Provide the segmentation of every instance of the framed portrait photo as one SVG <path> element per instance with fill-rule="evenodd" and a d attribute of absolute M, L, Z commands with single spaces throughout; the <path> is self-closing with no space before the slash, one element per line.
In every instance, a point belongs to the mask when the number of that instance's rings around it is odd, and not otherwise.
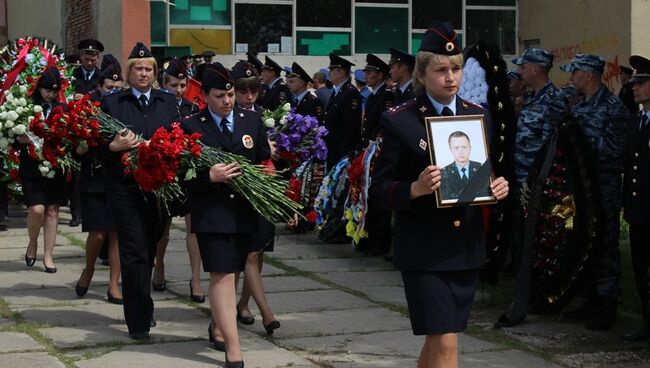
<path fill-rule="evenodd" d="M 493 173 L 489 156 L 489 148 L 487 132 L 483 115 L 463 115 L 459 116 L 447 116 L 429 117 L 425 119 L 430 156 L 432 164 L 439 166 L 442 176 L 439 189 L 435 191 L 437 206 L 441 208 L 463 205 L 473 205 L 488 204 L 497 202 L 490 189 L 491 182 L 495 179 Z"/>

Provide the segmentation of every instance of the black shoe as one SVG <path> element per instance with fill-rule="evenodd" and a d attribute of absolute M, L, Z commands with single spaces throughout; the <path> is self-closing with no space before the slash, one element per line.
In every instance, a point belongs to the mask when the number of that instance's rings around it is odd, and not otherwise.
<path fill-rule="evenodd" d="M 129 334 L 132 339 L 137 340 L 146 340 L 150 338 L 149 333 L 150 332 L 145 331 L 143 332 L 130 332 Z"/>
<path fill-rule="evenodd" d="M 71 227 L 75 227 L 80 225 L 81 221 L 80 219 L 76 217 L 72 217 L 68 224 Z"/>
<path fill-rule="evenodd" d="M 274 332 L 274 330 L 280 328 L 280 323 L 276 320 L 273 321 L 266 325 L 264 325 L 264 327 L 268 336 L 272 336 Z"/>
<path fill-rule="evenodd" d="M 521 323 L 522 323 L 525 318 L 525 317 L 520 318 L 515 320 L 511 320 L 504 314 L 503 313 L 493 325 L 493 328 L 496 329 L 511 327 L 515 326 Z"/>
<path fill-rule="evenodd" d="M 82 297 L 85 296 L 89 288 L 90 287 L 81 287 L 79 283 L 78 282 L 75 286 L 75 290 L 76 294 L 78 297 Z"/>
<path fill-rule="evenodd" d="M 242 316 L 240 312 L 239 308 L 237 308 L 237 321 L 245 325 L 250 325 L 254 324 L 255 320 L 255 318 L 251 316 Z"/>
<path fill-rule="evenodd" d="M 226 360 L 226 368 L 244 368 L 244 362 L 242 361 L 232 362 L 228 362 L 230 361 Z"/>
<path fill-rule="evenodd" d="M 154 316 L 152 314 L 152 316 L 150 320 L 150 327 L 152 327 L 152 328 L 157 326 L 157 322 Z"/>
<path fill-rule="evenodd" d="M 110 294 L 110 291 L 107 291 L 107 302 L 113 304 L 119 305 L 123 305 L 123 299 L 114 297 Z M 151 327 L 156 327 L 154 326 L 153 326 Z M 155 324 L 155 321 L 154 322 Z"/>
<path fill-rule="evenodd" d="M 628 342 L 640 342 L 648 340 L 650 337 L 650 326 L 646 324 L 644 324 L 641 328 L 631 333 L 623 335 L 623 339 Z"/>
<path fill-rule="evenodd" d="M 26 254 L 25 257 L 25 262 L 28 267 L 32 267 L 35 263 L 36 259 L 36 257 L 28 257 Z"/>
<path fill-rule="evenodd" d="M 203 295 L 197 295 L 193 294 L 192 286 L 192 282 L 190 281 L 189 285 L 190 291 L 190 296 L 192 301 L 198 303 L 204 303 L 205 301 L 205 296 Z"/>
<path fill-rule="evenodd" d="M 584 302 L 576 309 L 562 313 L 561 318 L 576 321 L 585 321 L 590 320 L 594 311 L 594 305 L 592 301 L 588 300 Z"/>
<path fill-rule="evenodd" d="M 597 331 L 603 331 L 611 329 L 615 323 L 617 316 L 617 302 L 618 304 L 617 298 L 600 296 L 597 297 L 593 313 L 587 321 L 585 325 L 586 329 Z"/>
<path fill-rule="evenodd" d="M 55 267 L 49 267 L 44 264 L 43 263 L 44 268 L 44 272 L 48 273 L 52 273 L 52 274 L 57 272 L 57 268 Z"/>
<path fill-rule="evenodd" d="M 214 349 L 218 351 L 225 352 L 226 350 L 225 341 L 220 341 L 215 339 L 212 330 L 212 324 L 210 323 L 208 330 L 209 342 L 213 343 Z"/>
<path fill-rule="evenodd" d="M 166 286 L 166 280 L 162 280 L 164 281 L 160 284 L 156 284 L 152 282 L 152 288 L 154 291 L 161 292 L 165 291 L 167 289 Z"/>

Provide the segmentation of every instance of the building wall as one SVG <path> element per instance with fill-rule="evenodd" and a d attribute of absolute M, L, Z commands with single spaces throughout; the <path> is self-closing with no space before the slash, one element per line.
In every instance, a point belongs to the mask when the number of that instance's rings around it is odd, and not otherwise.
<path fill-rule="evenodd" d="M 66 11 L 65 22 L 65 53 L 73 53 L 77 51 L 76 47 L 80 40 L 91 38 L 96 38 L 96 28 L 94 19 L 93 4 L 93 0 L 67 0 L 65 6 Z"/>
<path fill-rule="evenodd" d="M 568 82 L 568 74 L 560 71 L 557 67 L 569 62 L 576 53 L 598 54 L 608 60 L 603 81 L 612 89 L 618 89 L 620 85 L 619 76 L 619 65 L 627 65 L 631 52 L 630 48 L 632 28 L 632 2 L 635 8 L 643 5 L 645 13 L 638 13 L 638 24 L 642 21 L 641 14 L 648 14 L 650 6 L 647 0 L 543 0 L 519 0 L 519 41 L 521 50 L 530 45 L 544 48 L 555 54 L 554 67 L 551 73 L 552 80 L 559 85 Z M 639 37 L 639 43 L 645 42 L 647 46 L 649 39 L 647 34 L 645 38 Z"/>
<path fill-rule="evenodd" d="M 648 14 L 650 14 L 650 1 L 646 0 L 632 0 L 631 19 L 632 26 L 631 27 L 631 54 L 637 54 L 645 57 L 650 58 L 650 26 L 647 20 Z"/>
<path fill-rule="evenodd" d="M 8 37 L 11 40 L 19 37 L 30 36 L 38 36 L 48 38 L 59 45 L 64 46 L 65 36 L 65 5 L 64 0 L 7 0 L 7 15 Z"/>
<path fill-rule="evenodd" d="M 127 58 L 134 46 L 138 41 L 142 42 L 149 46 L 151 38 L 150 29 L 150 2 L 140 0 L 136 1 L 132 0 L 122 0 L 122 16 L 121 29 L 122 35 L 121 39 L 122 45 L 122 58 L 117 60 L 123 61 Z"/>
<path fill-rule="evenodd" d="M 123 60 L 122 41 L 122 0 L 95 0 L 96 23 L 97 33 L 97 39 L 101 41 L 105 47 L 105 53 L 111 53 L 119 60 Z"/>

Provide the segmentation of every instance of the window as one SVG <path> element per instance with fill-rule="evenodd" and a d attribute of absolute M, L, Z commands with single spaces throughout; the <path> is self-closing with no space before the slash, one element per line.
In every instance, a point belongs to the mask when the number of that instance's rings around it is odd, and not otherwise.
<path fill-rule="evenodd" d="M 332 52 L 338 55 L 351 55 L 351 32 L 327 32 L 305 31 L 297 31 L 296 55 L 328 55 Z"/>
<path fill-rule="evenodd" d="M 408 2 L 408 0 L 356 0 L 356 3 L 382 3 L 401 4 L 407 4 Z"/>
<path fill-rule="evenodd" d="M 502 54 L 509 55 L 516 55 L 516 37 L 515 32 L 516 14 L 516 10 L 468 10 L 466 17 L 466 30 L 467 44 L 470 45 L 480 40 L 491 43 L 499 47 Z"/>
<path fill-rule="evenodd" d="M 170 23 L 180 25 L 230 25 L 230 0 L 172 0 L 173 5 L 169 7 L 170 11 Z"/>
<path fill-rule="evenodd" d="M 237 45 L 248 44 L 248 50 L 256 53 L 260 52 L 271 53 L 293 53 L 292 25 L 292 5 L 249 4 L 245 3 L 235 4 L 235 41 Z"/>
<path fill-rule="evenodd" d="M 467 0 L 466 5 L 471 6 L 516 6 L 516 0 Z"/>
<path fill-rule="evenodd" d="M 463 0 L 412 0 L 412 27 L 415 29 L 427 29 L 433 21 L 451 21 L 454 28 L 457 29 L 462 29 L 462 22 Z"/>
<path fill-rule="evenodd" d="M 320 0 L 297 0 L 296 5 L 296 18 L 298 27 L 332 27 L 347 28 L 351 27 L 351 0 L 330 0 L 326 1 Z"/>
<path fill-rule="evenodd" d="M 207 50 L 211 50 L 218 54 L 232 54 L 231 37 L 231 31 L 227 30 L 184 28 L 174 28 L 170 30 L 170 46 L 185 47 L 189 47 L 193 53 L 200 53 Z"/>
<path fill-rule="evenodd" d="M 389 47 L 393 47 L 404 50 L 408 50 L 408 8 L 367 7 L 356 7 L 355 12 L 355 52 L 359 54 L 368 53 L 372 53 L 387 54 Z"/>
<path fill-rule="evenodd" d="M 164 2 L 160 1 L 152 1 L 150 6 L 151 36 L 151 41 L 152 45 L 166 45 L 167 41 L 167 6 Z"/>

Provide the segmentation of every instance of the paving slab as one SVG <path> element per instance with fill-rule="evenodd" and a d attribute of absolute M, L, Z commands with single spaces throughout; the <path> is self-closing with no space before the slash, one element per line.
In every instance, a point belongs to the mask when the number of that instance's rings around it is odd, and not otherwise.
<path fill-rule="evenodd" d="M 316 275 L 342 286 L 358 289 L 363 287 L 364 291 L 368 287 L 402 287 L 403 285 L 401 274 L 398 270 L 391 270 L 389 271 L 377 271 L 355 272 L 345 272 L 317 273 Z"/>
<path fill-rule="evenodd" d="M 275 332 L 274 337 L 282 339 L 290 338 L 344 334 L 367 333 L 385 331 L 405 330 L 410 328 L 410 322 L 399 314 L 382 308 L 362 308 L 333 311 L 276 314 L 276 318 L 280 321 L 282 327 Z M 249 326 L 240 325 L 240 329 L 244 329 L 262 334 L 264 328 L 257 322 L 255 325 Z"/>
<path fill-rule="evenodd" d="M 305 271 L 320 273 L 339 272 L 352 271 L 356 272 L 365 271 L 374 271 L 393 270 L 394 266 L 381 258 L 328 258 L 324 259 L 283 260 L 286 265 Z"/>
<path fill-rule="evenodd" d="M 39 345 L 32 337 L 24 333 L 12 332 L 0 332 L 0 353 L 4 353 L 19 352 L 45 350 L 43 346 Z M 2 360 L 1 356 L 0 360 Z"/>
<path fill-rule="evenodd" d="M 481 352 L 469 354 L 462 354 L 459 358 L 461 367 L 466 368 L 519 368 L 523 367 L 530 368 L 561 368 L 561 366 L 538 357 L 516 350 L 503 350 L 491 352 Z"/>
<path fill-rule="evenodd" d="M 372 287 L 358 288 L 371 299 L 378 302 L 382 303 L 386 303 L 403 307 L 405 310 L 407 306 L 403 287 L 399 286 L 397 287 Z"/>
<path fill-rule="evenodd" d="M 1 365 L 4 368 L 24 368 L 28 367 L 49 368 L 65 368 L 65 365 L 56 358 L 45 353 L 35 352 L 31 352 L 29 353 L 9 353 L 0 355 Z"/>
<path fill-rule="evenodd" d="M 53 287 L 33 289 L 14 289 L 4 291 L 2 297 L 5 301 L 14 307 L 37 306 L 52 306 L 58 304 L 64 304 L 73 305 L 95 303 L 106 303 L 106 299 L 107 283 L 100 285 L 93 281 L 86 295 L 82 298 L 76 297 L 75 290 L 71 287 Z"/>
<path fill-rule="evenodd" d="M 310 243 L 308 239 L 303 240 L 299 237 L 279 236 L 281 237 L 275 242 L 274 251 L 269 253 L 270 256 L 279 259 L 305 259 L 328 258 L 359 258 L 363 255 L 353 250 L 350 244 L 331 244 L 319 243 L 315 241 Z"/>
<path fill-rule="evenodd" d="M 555 355 L 553 358 L 559 363 L 571 368 L 618 368 L 623 367 L 627 368 L 642 367 L 650 367 L 650 356 L 646 348 L 639 351 L 613 351 L 605 352 L 601 351 L 589 353 L 581 353 L 561 355 Z"/>
<path fill-rule="evenodd" d="M 267 294 L 267 300 L 274 313 L 310 312 L 315 311 L 328 311 L 372 307 L 377 305 L 368 301 L 339 290 L 312 290 L 310 291 L 302 291 Z"/>

